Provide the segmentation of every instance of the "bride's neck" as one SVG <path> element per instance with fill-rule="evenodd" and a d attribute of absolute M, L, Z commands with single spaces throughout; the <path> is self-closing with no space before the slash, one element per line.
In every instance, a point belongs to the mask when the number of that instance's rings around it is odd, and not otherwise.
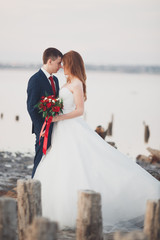
<path fill-rule="evenodd" d="M 68 83 L 72 83 L 74 81 L 75 77 L 76 76 L 70 75 L 67 76 L 67 81 Z"/>

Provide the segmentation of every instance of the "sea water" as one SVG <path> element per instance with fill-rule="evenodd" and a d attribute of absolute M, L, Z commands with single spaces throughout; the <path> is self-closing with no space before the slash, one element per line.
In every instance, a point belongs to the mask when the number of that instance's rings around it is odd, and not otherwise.
<path fill-rule="evenodd" d="M 117 73 L 98 71 L 87 71 L 87 100 L 85 104 L 85 111 L 84 118 L 93 130 L 95 130 L 96 126 L 100 125 L 106 129 L 113 116 L 113 134 L 111 137 L 107 136 L 106 140 L 115 142 L 118 149 L 122 152 L 134 158 L 139 154 L 149 154 L 146 149 L 149 146 L 153 148 L 160 149 L 160 110 L 159 106 L 160 100 L 160 75 L 152 74 L 132 74 L 116 72 Z M 26 91 L 29 78 L 37 71 L 35 70 L 29 70 L 5 69 L 0 71 L 0 151 L 9 151 L 34 152 L 34 146 L 35 138 L 34 134 L 31 134 L 31 121 L 27 111 L 26 103 L 27 95 Z M 150 136 L 148 144 L 144 143 L 144 122 L 149 126 L 150 132 Z M 65 82 L 66 80 L 62 71 L 56 74 L 59 79 L 61 87 Z M 19 116 L 19 121 L 16 121 L 16 116 Z"/>

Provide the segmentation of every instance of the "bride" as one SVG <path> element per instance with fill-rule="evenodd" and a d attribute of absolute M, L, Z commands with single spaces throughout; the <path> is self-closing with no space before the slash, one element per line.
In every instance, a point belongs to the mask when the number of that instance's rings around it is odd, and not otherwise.
<path fill-rule="evenodd" d="M 114 231 L 118 229 L 129 230 L 136 227 L 138 223 L 143 222 L 147 199 L 156 199 L 160 198 L 160 183 L 140 166 L 104 141 L 98 134 L 91 129 L 83 119 L 84 105 L 84 100 L 86 100 L 86 75 L 83 61 L 78 52 L 70 51 L 63 56 L 63 63 L 64 73 L 67 77 L 67 82 L 61 89 L 59 95 L 63 100 L 64 105 L 63 114 L 53 118 L 54 126 L 52 137 L 52 145 L 48 150 L 47 155 L 43 157 L 36 171 L 34 178 L 40 180 L 42 187 L 42 206 L 43 216 L 47 217 L 54 221 L 58 222 L 61 229 L 67 227 L 75 229 L 77 208 L 77 194 L 78 190 L 90 189 L 100 193 L 102 198 L 102 213 L 104 230 L 109 231 Z"/>

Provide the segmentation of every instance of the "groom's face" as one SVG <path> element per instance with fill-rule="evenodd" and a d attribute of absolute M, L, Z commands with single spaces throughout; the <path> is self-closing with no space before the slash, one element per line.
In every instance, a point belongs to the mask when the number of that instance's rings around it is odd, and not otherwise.
<path fill-rule="evenodd" d="M 61 67 L 62 58 L 58 56 L 55 60 L 50 59 L 50 63 L 49 61 L 50 65 L 50 69 L 51 73 L 56 73 L 62 66 Z"/>

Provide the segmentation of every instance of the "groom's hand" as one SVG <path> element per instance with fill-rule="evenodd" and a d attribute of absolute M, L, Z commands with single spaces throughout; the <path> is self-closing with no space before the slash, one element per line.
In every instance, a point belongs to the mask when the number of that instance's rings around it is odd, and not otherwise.
<path fill-rule="evenodd" d="M 44 137 L 45 135 L 45 130 L 43 131 L 41 136 Z"/>

